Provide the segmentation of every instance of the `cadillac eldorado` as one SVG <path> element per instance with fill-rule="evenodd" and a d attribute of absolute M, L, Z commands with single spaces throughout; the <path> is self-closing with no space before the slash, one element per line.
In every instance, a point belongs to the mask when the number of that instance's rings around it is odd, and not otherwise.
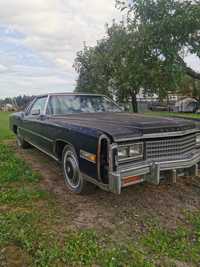
<path fill-rule="evenodd" d="M 120 194 L 123 188 L 137 183 L 148 182 L 158 185 L 163 177 L 171 176 L 175 180 L 178 174 L 191 175 L 197 175 L 200 158 L 200 132 L 194 122 L 177 118 L 155 117 L 147 115 L 128 113 L 123 111 L 114 101 L 103 95 L 66 93 L 54 93 L 50 94 L 38 96 L 28 105 L 25 111 L 15 113 L 10 116 L 10 128 L 16 135 L 18 146 L 24 149 L 33 146 L 50 156 L 58 162 L 62 164 L 64 179 L 67 187 L 74 193 L 82 193 L 87 192 L 92 183 L 105 190 L 118 194 Z"/>

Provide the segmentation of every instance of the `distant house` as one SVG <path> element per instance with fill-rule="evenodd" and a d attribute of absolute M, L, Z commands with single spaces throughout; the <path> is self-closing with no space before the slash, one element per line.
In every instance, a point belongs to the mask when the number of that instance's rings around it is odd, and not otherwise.
<path fill-rule="evenodd" d="M 174 107 L 174 111 L 177 112 L 196 112 L 199 107 L 199 104 L 197 100 L 193 98 L 187 97 L 185 98 L 184 98 L 176 102 Z"/>
<path fill-rule="evenodd" d="M 159 98 L 158 95 L 154 94 L 149 94 L 144 92 L 144 89 L 140 89 L 140 90 L 136 97 L 137 97 L 138 109 L 139 112 L 144 112 L 149 110 L 149 107 L 153 105 L 154 103 L 159 102 Z"/>
<path fill-rule="evenodd" d="M 144 89 L 140 89 L 140 90 L 136 97 L 137 97 L 137 102 L 154 102 L 159 100 L 159 99 L 158 95 L 153 93 L 153 94 L 146 93 L 145 95 Z"/>
<path fill-rule="evenodd" d="M 191 97 L 186 97 L 178 93 L 172 91 L 168 91 L 168 93 L 166 97 L 160 101 L 159 96 L 156 94 L 145 94 L 143 89 L 141 89 L 137 96 L 138 107 L 139 111 L 154 110 L 165 110 L 177 112 L 196 112 L 199 107 L 198 102 L 198 101 Z"/>

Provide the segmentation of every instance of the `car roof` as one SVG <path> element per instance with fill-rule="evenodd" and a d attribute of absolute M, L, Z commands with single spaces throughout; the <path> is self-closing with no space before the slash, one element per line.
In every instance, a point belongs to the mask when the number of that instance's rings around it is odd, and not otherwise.
<path fill-rule="evenodd" d="M 61 93 L 49 93 L 40 95 L 36 95 L 36 97 L 41 97 L 59 95 L 68 95 L 83 96 L 106 96 L 102 94 L 85 93 L 79 93 L 67 92 L 63 92 Z"/>

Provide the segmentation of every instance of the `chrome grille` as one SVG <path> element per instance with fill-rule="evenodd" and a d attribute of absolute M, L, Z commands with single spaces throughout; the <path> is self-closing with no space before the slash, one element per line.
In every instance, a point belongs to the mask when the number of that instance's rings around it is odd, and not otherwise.
<path fill-rule="evenodd" d="M 166 159 L 170 160 L 171 159 L 177 159 L 184 158 L 188 154 L 194 150 L 196 143 L 196 135 L 194 134 L 184 136 L 180 137 L 173 137 L 157 140 L 146 141 L 146 159 L 151 159 L 155 160 Z"/>

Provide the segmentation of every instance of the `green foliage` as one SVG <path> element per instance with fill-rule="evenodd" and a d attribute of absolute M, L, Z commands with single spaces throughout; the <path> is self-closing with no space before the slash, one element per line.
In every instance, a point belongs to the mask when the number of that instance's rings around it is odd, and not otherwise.
<path fill-rule="evenodd" d="M 10 113 L 6 112 L 0 112 L 0 142 L 4 140 L 5 139 L 10 139 L 14 137 L 14 136 L 10 130 L 9 129 L 9 124 L 8 120 Z"/>
<path fill-rule="evenodd" d="M 115 247 L 108 250 L 104 251 L 103 252 L 100 263 L 101 263 L 101 266 L 116 267 L 120 267 L 124 266 L 131 267 L 155 267 L 155 266 L 151 260 L 147 259 L 147 255 L 143 252 L 139 250 L 136 246 L 130 245 L 125 247 L 123 246 Z"/>
<path fill-rule="evenodd" d="M 47 194 L 47 193 L 41 190 L 39 190 L 36 188 L 33 189 L 33 188 L 24 187 L 20 188 L 23 185 L 19 184 L 19 188 L 20 189 L 10 188 L 5 188 L 1 190 L 0 191 L 0 204 L 4 204 L 25 205 L 30 204 L 34 201 L 45 198 Z"/>
<path fill-rule="evenodd" d="M 28 96 L 24 95 L 22 96 L 20 95 L 16 97 L 7 97 L 3 99 L 0 99 L 0 106 L 3 106 L 7 104 L 11 104 L 12 105 L 16 108 L 24 109 L 28 104 L 29 103 L 33 100 L 34 96 Z"/>
<path fill-rule="evenodd" d="M 4 246 L 9 244 L 12 243 L 22 248 L 26 248 L 29 252 L 32 252 L 36 243 L 35 241 L 40 239 L 40 234 L 38 231 L 37 223 L 39 222 L 39 215 L 36 213 L 24 212 L 16 211 L 18 212 L 14 212 L 2 213 L 0 215 L 0 246 L 4 245 Z"/>
<path fill-rule="evenodd" d="M 64 253 L 65 263 L 68 264 L 73 263 L 78 266 L 82 264 L 83 265 L 91 266 L 91 265 L 94 261 L 94 259 L 97 259 L 99 253 L 99 249 L 100 249 L 97 242 L 97 237 L 94 231 L 85 231 L 83 232 L 71 234 L 66 237 L 65 247 L 64 248 Z"/>
<path fill-rule="evenodd" d="M 112 26 L 107 28 L 107 37 L 98 42 L 94 48 L 84 46 L 83 51 L 79 52 L 75 61 L 75 67 L 79 75 L 77 83 L 76 91 L 79 92 L 102 93 L 112 97 L 115 96 L 119 102 L 126 103 L 130 100 L 132 101 L 132 106 L 134 111 L 137 111 L 136 95 L 142 87 L 146 93 L 152 93 L 156 92 L 163 97 L 169 89 L 173 90 L 175 78 L 177 79 L 179 73 L 174 69 L 168 69 L 158 57 L 152 55 L 151 51 L 144 42 L 142 35 L 137 32 L 132 31 L 131 27 L 127 27 L 122 23 L 118 25 L 114 23 Z"/>
<path fill-rule="evenodd" d="M 195 80 L 189 76 L 187 74 L 182 80 L 179 86 L 178 91 L 181 94 L 186 96 L 190 96 L 195 98 L 196 100 L 200 102 L 200 80 Z"/>
<path fill-rule="evenodd" d="M 32 264 L 29 266 L 38 266 L 42 267 L 51 266 L 59 266 L 59 264 L 64 264 L 68 266 L 92 266 L 92 264 L 100 264 L 100 266 L 116 267 L 120 266 L 143 267 L 154 267 L 154 265 L 144 257 L 143 253 L 139 252 L 136 248 L 130 247 L 132 248 L 123 247 L 110 249 L 104 248 L 99 244 L 97 236 L 94 231 L 89 230 L 66 234 L 64 238 L 64 244 L 62 245 L 56 237 L 54 233 L 51 233 L 48 229 L 45 233 L 40 226 L 40 222 L 42 219 L 41 214 L 34 212 L 10 212 L 6 213 L 0 214 L 0 248 L 3 246 L 14 245 L 20 248 L 26 252 L 31 260 Z"/>
<path fill-rule="evenodd" d="M 186 66 L 184 59 L 187 54 L 192 54 L 200 57 L 200 38 L 199 34 L 200 26 L 200 8 L 199 1 L 194 1 L 186 0 L 182 1 L 176 0 L 154 0 L 150 1 L 148 0 L 140 1 L 142 0 L 120 1 L 116 1 L 118 7 L 128 10 L 128 23 L 133 30 L 144 36 L 144 41 L 148 49 L 152 50 L 152 55 L 159 57 L 161 56 L 165 65 L 168 66 L 169 70 L 174 68 L 184 72 L 193 78 L 200 79 L 200 75 Z"/>
<path fill-rule="evenodd" d="M 150 252 L 158 255 L 163 257 L 166 256 L 170 258 L 186 262 L 192 262 L 196 264 L 200 264 L 200 253 L 199 255 L 200 247 L 199 225 L 199 221 L 198 224 L 193 226 L 195 227 L 191 229 L 183 228 L 179 227 L 176 231 L 168 231 L 164 229 L 154 229 L 150 232 L 148 236 L 143 239 L 143 244 L 148 247 Z"/>
<path fill-rule="evenodd" d="M 200 114 L 186 113 L 170 112 L 165 111 L 161 112 L 160 112 L 154 111 L 156 112 L 147 112 L 144 114 L 154 116 L 160 116 L 175 117 L 181 117 L 191 119 L 189 118 L 194 119 L 200 119 Z"/>
<path fill-rule="evenodd" d="M 185 56 L 189 54 L 200 56 L 200 6 L 198 1 L 158 0 L 143 0 L 134 0 L 130 1 L 116 1 L 118 7 L 123 10 L 127 10 L 128 16 L 128 20 L 119 24 L 113 23 L 112 27 L 107 27 L 107 36 L 97 42 L 96 47 L 88 47 L 85 45 L 83 51 L 78 52 L 74 66 L 79 75 L 78 77 L 76 91 L 80 92 L 103 93 L 109 96 L 115 96 L 119 102 L 126 103 L 131 100 L 133 111 L 137 111 L 137 107 L 136 96 L 140 89 L 144 89 L 144 92 L 150 94 L 156 93 L 162 98 L 166 96 L 169 91 L 177 90 L 186 74 L 196 79 L 200 79 L 200 74 L 188 67 L 184 61 Z"/>
<path fill-rule="evenodd" d="M 83 51 L 78 52 L 75 61 L 74 66 L 78 73 L 79 73 L 79 77 L 77 83 L 76 92 L 100 93 L 105 94 L 112 97 L 112 91 L 109 90 L 110 84 L 111 71 L 110 60 L 110 53 L 111 51 L 108 42 L 105 40 L 101 40 L 96 47 L 92 48 L 85 45 Z"/>
<path fill-rule="evenodd" d="M 6 145 L 0 144 L 0 185 L 4 184 L 5 183 L 21 181 L 37 182 L 39 179 L 39 175 L 36 173 L 32 172 L 31 168 L 22 160 L 18 159 L 16 156 Z"/>

